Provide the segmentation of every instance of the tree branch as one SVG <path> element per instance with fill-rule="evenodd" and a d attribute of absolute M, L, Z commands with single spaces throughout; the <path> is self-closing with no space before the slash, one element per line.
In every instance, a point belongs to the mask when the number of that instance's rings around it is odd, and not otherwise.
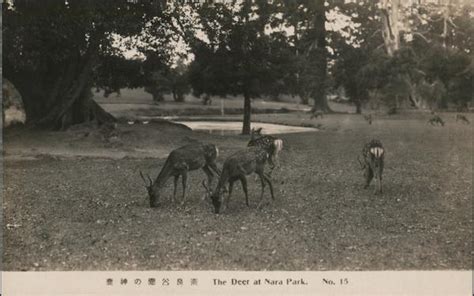
<path fill-rule="evenodd" d="M 430 43 L 430 42 L 422 33 L 418 32 L 414 32 L 411 34 L 421 37 L 426 43 Z"/>

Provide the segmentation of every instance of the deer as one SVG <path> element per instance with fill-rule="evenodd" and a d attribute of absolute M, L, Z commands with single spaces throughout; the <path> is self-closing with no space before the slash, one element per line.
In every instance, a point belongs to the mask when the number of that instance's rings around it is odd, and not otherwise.
<path fill-rule="evenodd" d="M 250 147 L 259 147 L 265 150 L 269 155 L 268 161 L 270 165 L 271 173 L 275 167 L 274 159 L 279 167 L 280 166 L 279 157 L 278 157 L 283 148 L 283 140 L 269 135 L 262 135 L 262 128 L 256 129 L 252 128 L 251 133 L 251 138 L 247 146 Z"/>
<path fill-rule="evenodd" d="M 428 120 L 428 123 L 434 126 L 435 125 L 439 125 L 444 126 L 445 124 L 445 122 L 443 120 L 439 115 L 435 114 Z"/>
<path fill-rule="evenodd" d="M 320 110 L 312 110 L 312 113 L 310 119 L 314 119 L 315 118 L 317 119 L 319 117 L 323 118 L 324 112 L 323 112 Z"/>
<path fill-rule="evenodd" d="M 372 123 L 373 119 L 371 114 L 366 114 L 364 115 L 363 116 L 364 120 L 368 122 L 370 126 Z"/>
<path fill-rule="evenodd" d="M 230 156 L 225 160 L 221 174 L 216 187 L 213 191 L 206 185 L 205 181 L 201 182 L 211 199 L 214 209 L 214 213 L 218 214 L 223 212 L 222 206 L 223 202 L 223 194 L 226 190 L 228 193 L 224 208 L 227 209 L 235 181 L 240 180 L 245 196 L 247 207 L 250 207 L 247 188 L 247 181 L 246 176 L 255 173 L 260 177 L 262 188 L 258 208 L 262 207 L 265 185 L 266 182 L 269 186 L 272 200 L 275 199 L 271 180 L 264 172 L 264 168 L 269 156 L 268 152 L 259 147 L 247 147 L 246 149 L 238 151 Z M 229 186 L 227 191 L 225 187 L 228 184 Z"/>
<path fill-rule="evenodd" d="M 183 189 L 181 206 L 184 206 L 186 199 L 186 185 L 188 173 L 190 171 L 201 169 L 204 171 L 207 176 L 209 185 L 211 184 L 215 173 L 219 176 L 220 172 L 216 164 L 216 160 L 219 154 L 219 150 L 214 144 L 192 143 L 173 150 L 169 155 L 155 181 L 153 182 L 149 175 L 147 175 L 148 181 L 145 178 L 142 172 L 140 170 L 140 175 L 144 182 L 149 196 L 150 207 L 158 207 L 158 202 L 160 198 L 160 192 L 169 178 L 174 176 L 174 189 L 172 198 L 172 202 L 175 202 L 179 177 L 181 176 Z"/>
<path fill-rule="evenodd" d="M 456 114 L 455 118 L 456 122 L 457 122 L 461 121 L 462 123 L 469 124 L 470 122 L 467 118 L 467 117 L 461 114 Z"/>
<path fill-rule="evenodd" d="M 362 150 L 363 161 L 358 156 L 358 160 L 361 166 L 364 171 L 365 182 L 364 189 L 368 188 L 374 177 L 377 183 L 375 190 L 373 194 L 382 193 L 382 178 L 384 163 L 385 150 L 380 140 L 373 139 L 365 144 Z"/>

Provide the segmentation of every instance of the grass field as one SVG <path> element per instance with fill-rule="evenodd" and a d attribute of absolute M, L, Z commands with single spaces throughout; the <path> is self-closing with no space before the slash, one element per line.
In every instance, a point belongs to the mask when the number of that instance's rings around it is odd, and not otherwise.
<path fill-rule="evenodd" d="M 119 125 L 117 142 L 105 142 L 97 132 L 86 136 L 86 130 L 53 133 L 12 130 L 5 133 L 4 244 L 4 270 L 117 270 L 182 269 L 209 270 L 361 270 L 472 269 L 472 124 L 474 117 L 470 114 L 471 125 L 456 124 L 453 114 L 440 114 L 448 122 L 444 128 L 427 125 L 427 114 L 418 113 L 376 117 L 373 125 L 369 125 L 358 115 L 336 114 L 312 121 L 306 113 L 255 115 L 254 120 L 299 125 L 319 125 L 322 129 L 317 132 L 278 135 L 284 140 L 284 149 L 281 155 L 281 168 L 272 175 L 277 200 L 272 203 L 267 192 L 267 204 L 260 210 L 256 209 L 260 183 L 249 177 L 250 208 L 246 208 L 242 188 L 237 183 L 228 211 L 216 216 L 209 202 L 201 200 L 205 192 L 200 183 L 205 176 L 201 171 L 192 172 L 188 181 L 188 205 L 183 209 L 168 202 L 161 208 L 148 208 L 147 194 L 138 173 L 140 169 L 156 177 L 168 151 L 196 139 L 216 143 L 221 151 L 219 167 L 227 156 L 246 145 L 248 137 L 237 135 L 220 136 L 194 132 L 182 127 L 156 123 L 145 125 Z M 380 138 L 387 150 L 383 195 L 372 195 L 373 188 L 363 189 L 363 177 L 356 159 L 364 143 L 372 138 Z M 169 196 L 172 190 L 171 179 L 163 195 Z"/>
<path fill-rule="evenodd" d="M 113 114 L 118 118 L 150 117 L 175 115 L 182 116 L 193 115 L 220 115 L 223 106 L 225 115 L 234 114 L 242 114 L 243 110 L 243 96 L 229 96 L 225 98 L 217 97 L 212 97 L 212 104 L 204 106 L 201 100 L 191 95 L 187 95 L 184 102 L 174 102 L 170 95 L 165 95 L 165 102 L 153 102 L 151 95 L 139 88 L 137 89 L 122 89 L 120 97 L 117 97 L 115 93 L 106 98 L 103 97 L 102 92 L 96 93 L 94 98 L 107 111 Z M 308 105 L 299 104 L 299 98 L 288 96 L 283 96 L 279 101 L 271 100 L 267 98 L 252 99 L 252 106 L 253 112 L 258 113 L 289 112 L 292 111 L 308 111 L 312 108 Z M 332 108 L 336 111 L 341 112 L 354 112 L 355 109 L 351 106 L 340 104 L 332 104 Z"/>

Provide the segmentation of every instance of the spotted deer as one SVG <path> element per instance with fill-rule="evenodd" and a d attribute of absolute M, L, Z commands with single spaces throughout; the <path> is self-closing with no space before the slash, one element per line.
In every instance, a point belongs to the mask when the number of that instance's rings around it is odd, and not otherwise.
<path fill-rule="evenodd" d="M 467 117 L 461 114 L 456 114 L 455 118 L 456 122 L 457 122 L 461 121 L 462 123 L 469 124 L 470 122 L 467 118 Z"/>
<path fill-rule="evenodd" d="M 379 140 L 374 139 L 369 142 L 365 144 L 362 150 L 362 154 L 363 160 L 360 159 L 360 156 L 358 159 L 362 169 L 364 170 L 365 184 L 364 188 L 368 188 L 374 177 L 377 183 L 374 193 L 382 193 L 382 178 L 384 163 L 385 150 L 382 144 Z"/>
<path fill-rule="evenodd" d="M 428 123 L 434 126 L 435 125 L 439 125 L 444 126 L 445 124 L 444 120 L 439 116 L 439 115 L 435 114 L 428 120 Z"/>
<path fill-rule="evenodd" d="M 252 129 L 251 134 L 251 138 L 248 143 L 248 147 L 259 147 L 265 150 L 269 155 L 268 161 L 269 163 L 272 172 L 275 166 L 274 160 L 280 167 L 279 157 L 279 153 L 283 150 L 283 140 L 269 135 L 261 135 L 262 128 L 257 129 Z"/>
<path fill-rule="evenodd" d="M 207 176 L 209 185 L 211 184 L 215 173 L 219 176 L 220 172 L 216 165 L 216 160 L 219 154 L 218 148 L 214 144 L 193 143 L 173 150 L 169 155 L 164 165 L 153 183 L 152 180 L 147 174 L 148 183 L 140 170 L 140 175 L 144 182 L 148 192 L 149 197 L 150 207 L 157 207 L 160 196 L 160 192 L 169 178 L 174 176 L 174 189 L 172 199 L 174 203 L 176 195 L 179 177 L 181 176 L 183 189 L 181 205 L 184 205 L 186 201 L 186 185 L 188 173 L 190 171 L 201 169 L 204 171 Z"/>
<path fill-rule="evenodd" d="M 272 200 L 274 200 L 274 196 L 272 183 L 269 177 L 264 174 L 264 168 L 269 156 L 268 152 L 258 147 L 247 147 L 246 149 L 238 151 L 226 159 L 218 182 L 216 187 L 213 192 L 204 181 L 202 183 L 211 199 L 216 214 L 223 212 L 222 206 L 223 202 L 223 194 L 225 190 L 225 186 L 229 183 L 228 194 L 225 204 L 225 208 L 227 209 L 232 192 L 234 182 L 238 180 L 241 182 L 246 200 L 246 205 L 250 207 L 247 188 L 247 181 L 246 176 L 255 173 L 260 177 L 262 188 L 258 207 L 261 207 L 263 200 L 265 183 L 268 183 L 270 190 Z"/>

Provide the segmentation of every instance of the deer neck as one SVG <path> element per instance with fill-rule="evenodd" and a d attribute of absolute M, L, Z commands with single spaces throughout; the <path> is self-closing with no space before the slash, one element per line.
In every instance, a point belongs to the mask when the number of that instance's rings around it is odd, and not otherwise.
<path fill-rule="evenodd" d="M 168 160 L 165 163 L 165 164 L 157 177 L 154 182 L 152 186 L 153 190 L 158 190 L 162 187 L 163 187 L 166 182 L 171 176 L 172 169 L 170 164 Z"/>

